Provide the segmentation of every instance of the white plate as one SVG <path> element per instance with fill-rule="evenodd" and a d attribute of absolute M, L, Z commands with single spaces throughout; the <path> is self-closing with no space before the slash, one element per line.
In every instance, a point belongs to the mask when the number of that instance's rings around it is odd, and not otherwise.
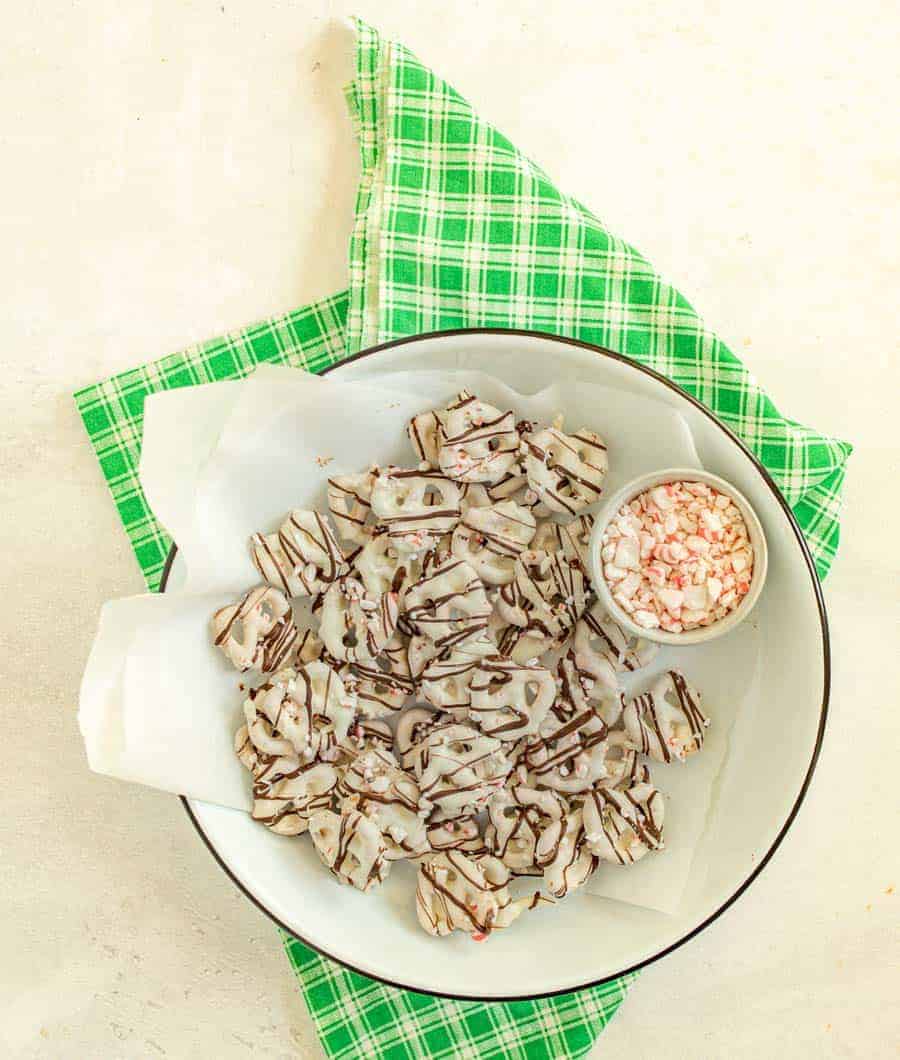
<path fill-rule="evenodd" d="M 461 998 L 514 999 L 560 992 L 601 982 L 654 960 L 690 938 L 727 908 L 765 866 L 796 814 L 815 765 L 825 725 L 829 686 L 829 653 L 826 615 L 813 564 L 796 522 L 768 475 L 736 438 L 705 409 L 664 378 L 612 353 L 571 341 L 531 333 L 479 331 L 448 332 L 409 339 L 368 350 L 333 370 L 333 378 L 384 380 L 392 372 L 438 368 L 485 369 L 522 393 L 539 391 L 565 371 L 585 380 L 627 390 L 667 403 L 688 421 L 703 466 L 734 484 L 756 509 L 766 533 L 770 550 L 767 586 L 748 625 L 754 627 L 752 672 L 760 690 L 742 708 L 731 732 L 727 763 L 681 906 L 673 916 L 580 893 L 512 931 L 495 933 L 487 944 L 476 945 L 465 935 L 437 941 L 422 933 L 410 913 L 413 869 L 399 862 L 378 900 L 335 885 L 326 873 L 304 870 L 316 857 L 309 844 L 282 843 L 244 814 L 194 800 L 183 800 L 192 820 L 217 860 L 243 891 L 276 922 L 309 945 L 363 973 L 400 987 Z M 729 686 L 729 673 L 717 674 L 720 697 Z M 712 645 L 697 649 L 710 667 Z"/>

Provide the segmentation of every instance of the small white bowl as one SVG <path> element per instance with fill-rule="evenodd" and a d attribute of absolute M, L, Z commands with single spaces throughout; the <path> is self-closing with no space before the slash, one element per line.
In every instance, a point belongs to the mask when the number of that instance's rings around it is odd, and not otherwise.
<path fill-rule="evenodd" d="M 760 595 L 766 577 L 768 553 L 765 536 L 758 517 L 744 496 L 729 483 L 716 475 L 697 469 L 668 468 L 636 478 L 610 497 L 596 514 L 589 549 L 589 570 L 594 587 L 603 606 L 624 629 L 647 640 L 662 644 L 680 646 L 704 643 L 731 632 L 750 614 Z M 615 601 L 603 574 L 600 557 L 602 536 L 608 524 L 621 507 L 650 488 L 674 481 L 697 481 L 712 486 L 733 499 L 744 519 L 754 554 L 753 572 L 748 592 L 739 606 L 711 625 L 680 633 L 667 632 L 660 629 L 646 629 L 636 623 Z"/>

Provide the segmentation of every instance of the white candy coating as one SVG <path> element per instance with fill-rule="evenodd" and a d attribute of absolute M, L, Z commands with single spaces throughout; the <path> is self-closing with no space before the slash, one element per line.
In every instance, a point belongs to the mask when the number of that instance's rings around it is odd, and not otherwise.
<path fill-rule="evenodd" d="M 522 752 L 521 761 L 530 785 L 552 789 L 564 793 L 577 793 L 589 790 L 595 783 L 608 775 L 606 762 L 608 727 L 599 713 L 590 707 L 572 715 L 551 710 L 541 725 L 539 736 L 527 742 Z"/>
<path fill-rule="evenodd" d="M 587 842 L 581 808 L 575 808 L 559 820 L 552 821 L 542 833 L 537 844 L 535 855 L 536 864 L 543 869 L 545 886 L 556 898 L 562 898 L 585 883 L 599 866 L 599 857 L 591 851 Z"/>
<path fill-rule="evenodd" d="M 425 463 L 431 468 L 437 468 L 439 464 L 439 456 L 440 450 L 446 436 L 445 423 L 447 416 L 446 410 L 441 409 L 425 411 L 415 416 L 407 424 L 407 433 L 411 443 L 420 461 Z"/>
<path fill-rule="evenodd" d="M 403 590 L 410 577 L 409 571 L 412 560 L 407 553 L 402 556 L 384 527 L 380 527 L 368 539 L 365 545 L 354 555 L 352 565 L 354 571 L 369 592 L 377 595 L 393 590 L 402 595 Z"/>
<path fill-rule="evenodd" d="M 489 852 L 475 817 L 460 817 L 451 819 L 430 820 L 427 829 L 427 837 L 432 851 L 438 852 L 452 850 L 459 850 L 471 856 L 477 856 Z"/>
<path fill-rule="evenodd" d="M 551 639 L 562 640 L 573 628 L 586 607 L 589 591 L 583 569 L 578 562 L 568 560 L 563 552 L 549 553 L 528 549 L 515 562 L 514 581 L 502 588 L 497 601 L 498 612 L 507 622 L 533 631 Z"/>
<path fill-rule="evenodd" d="M 502 785 L 512 766 L 503 751 L 501 741 L 484 735 L 474 727 L 458 723 L 451 718 L 438 716 L 436 720 L 411 735 L 398 731 L 396 737 L 403 762 L 410 764 L 419 780 L 422 797 L 434 804 L 447 817 L 471 815 L 484 807 L 492 794 Z M 404 754 L 403 746 L 410 737 L 416 741 Z"/>
<path fill-rule="evenodd" d="M 299 630 L 297 644 L 294 656 L 294 664 L 302 664 L 318 660 L 322 656 L 324 649 L 323 643 L 312 629 Z"/>
<path fill-rule="evenodd" d="M 658 646 L 651 642 L 634 636 L 628 633 L 608 615 L 599 603 L 595 603 L 576 624 L 574 645 L 575 659 L 578 667 L 608 689 L 615 690 L 619 684 L 616 675 L 637 670 L 648 664 L 657 654 Z"/>
<path fill-rule="evenodd" d="M 474 508 L 490 507 L 494 502 L 485 486 L 478 483 L 458 483 L 460 491 L 460 506 L 461 516 L 465 516 L 467 512 Z"/>
<path fill-rule="evenodd" d="M 616 691 L 615 683 L 611 686 L 598 680 L 593 674 L 577 665 L 575 651 L 571 649 L 559 658 L 557 666 L 557 686 L 558 690 L 557 711 L 568 717 L 590 708 L 595 709 Z M 615 682 L 614 674 L 610 673 L 611 680 Z"/>
<path fill-rule="evenodd" d="M 340 781 L 340 792 L 347 798 L 342 809 L 356 808 L 377 824 L 386 846 L 386 857 L 390 860 L 416 857 L 431 850 L 427 837 L 425 821 L 420 811 L 430 809 L 429 804 L 421 799 L 420 789 L 415 779 L 401 768 L 389 750 L 372 747 L 359 754 L 347 768 Z"/>
<path fill-rule="evenodd" d="M 393 750 L 403 769 L 412 770 L 419 757 L 419 745 L 434 726 L 440 722 L 444 716 L 426 707 L 412 707 L 405 710 L 399 719 L 394 731 Z"/>
<path fill-rule="evenodd" d="M 252 817 L 279 835 L 292 836 L 306 832 L 310 815 L 331 806 L 338 780 L 337 772 L 330 764 L 318 762 L 303 762 L 295 755 L 272 755 L 255 745 L 246 724 L 237 730 L 234 746 L 237 757 L 253 776 L 253 798 Z M 266 744 L 279 739 L 267 721 L 254 727 L 257 737 L 264 733 Z"/>
<path fill-rule="evenodd" d="M 393 748 L 393 733 L 389 725 L 381 719 L 370 719 L 358 716 L 351 725 L 346 737 L 333 747 L 324 752 L 333 763 L 340 777 L 359 755 L 372 748 L 389 751 Z"/>
<path fill-rule="evenodd" d="M 357 697 L 359 714 L 366 718 L 378 718 L 401 710 L 409 698 L 415 691 L 415 684 L 410 674 L 407 647 L 402 637 L 396 632 L 372 661 L 358 661 L 350 663 L 342 670 L 342 676 L 346 689 Z"/>
<path fill-rule="evenodd" d="M 554 646 L 553 638 L 527 628 L 505 623 L 495 610 L 489 629 L 496 642 L 498 654 L 522 663 L 538 658 Z"/>
<path fill-rule="evenodd" d="M 471 701 L 470 685 L 483 656 L 497 651 L 493 643 L 486 641 L 467 641 L 462 645 L 439 654 L 426 664 L 422 672 L 419 687 L 420 694 L 433 706 L 450 714 L 461 721 L 466 719 Z"/>
<path fill-rule="evenodd" d="M 456 646 L 468 641 L 484 639 L 491 610 L 482 582 L 468 564 L 447 553 L 433 553 L 424 560 L 422 576 L 407 589 L 405 600 L 407 618 L 417 630 L 431 638 L 439 649 Z"/>
<path fill-rule="evenodd" d="M 544 521 L 539 524 L 531 544 L 531 549 L 549 552 L 563 551 L 568 560 L 577 559 L 586 570 L 588 566 L 588 554 L 591 536 L 594 524 L 594 516 L 589 513 L 583 513 L 566 523 L 551 521 Z"/>
<path fill-rule="evenodd" d="M 329 509 L 340 537 L 358 544 L 365 544 L 374 529 L 371 519 L 371 496 L 375 475 L 372 470 L 361 472 L 328 478 L 327 496 Z"/>
<path fill-rule="evenodd" d="M 356 713 L 356 698 L 346 692 L 340 677 L 325 663 L 316 660 L 296 670 L 289 669 L 279 672 L 275 677 L 249 692 L 244 704 L 244 714 L 253 745 L 270 755 L 295 755 L 305 763 L 346 738 Z"/>
<path fill-rule="evenodd" d="M 621 729 L 610 732 L 606 742 L 605 765 L 606 775 L 601 782 L 604 787 L 626 788 L 635 784 L 651 782 L 649 768 L 641 761 L 638 751 L 631 745 L 627 733 Z"/>
<path fill-rule="evenodd" d="M 552 822 L 561 820 L 568 810 L 565 800 L 557 793 L 550 790 L 538 790 L 522 784 L 516 784 L 496 792 L 488 805 L 489 823 L 485 837 L 489 849 L 515 874 L 542 874 L 535 862 L 537 844 L 544 831 Z"/>
<path fill-rule="evenodd" d="M 418 685 L 429 662 L 439 656 L 446 658 L 451 649 L 439 650 L 432 639 L 424 634 L 414 633 L 410 638 L 407 650 L 409 668 L 413 681 Z"/>

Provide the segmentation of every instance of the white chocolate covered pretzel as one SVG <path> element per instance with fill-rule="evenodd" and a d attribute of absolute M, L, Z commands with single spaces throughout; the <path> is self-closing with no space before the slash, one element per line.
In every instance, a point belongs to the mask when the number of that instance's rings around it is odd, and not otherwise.
<path fill-rule="evenodd" d="M 342 671 L 342 679 L 347 690 L 355 694 L 360 715 L 367 718 L 378 718 L 400 710 L 416 689 L 410 673 L 406 643 L 396 632 L 373 660 L 350 662 Z"/>
<path fill-rule="evenodd" d="M 375 477 L 374 471 L 368 470 L 361 472 L 332 477 L 328 479 L 327 495 L 329 508 L 340 538 L 362 545 L 366 543 L 374 528 L 371 507 L 371 495 Z"/>
<path fill-rule="evenodd" d="M 303 664 L 317 660 L 322 656 L 324 649 L 323 643 L 312 629 L 298 630 L 298 639 L 294 655 L 294 665 Z"/>
<path fill-rule="evenodd" d="M 574 647 L 578 666 L 612 689 L 616 687 L 616 674 L 638 670 L 649 663 L 657 654 L 658 646 L 652 642 L 634 636 L 628 633 L 606 613 L 598 602 L 586 611 L 576 626 Z"/>
<path fill-rule="evenodd" d="M 435 547 L 443 536 L 453 531 L 460 518 L 459 486 L 439 472 L 397 468 L 392 466 L 378 471 L 372 490 L 371 504 L 378 521 L 400 552 L 418 553 Z"/>
<path fill-rule="evenodd" d="M 622 790 L 598 785 L 586 795 L 583 805 L 583 817 L 587 847 L 602 860 L 624 865 L 631 864 L 641 859 L 648 851 L 662 849 L 662 832 L 664 817 L 664 800 L 660 792 L 649 783 L 637 783 Z"/>
<path fill-rule="evenodd" d="M 537 734 L 556 697 L 556 681 L 551 671 L 542 666 L 518 663 L 496 654 L 482 659 L 470 682 L 470 694 L 469 717 L 486 735 L 507 741 Z"/>
<path fill-rule="evenodd" d="M 377 596 L 367 591 L 360 580 L 346 574 L 334 582 L 325 594 L 322 609 L 320 635 L 329 653 L 336 659 L 351 662 L 372 660 L 382 652 L 397 628 L 399 606 L 397 594 L 391 591 Z"/>
<path fill-rule="evenodd" d="M 539 524 L 531 544 L 531 549 L 549 552 L 563 551 L 568 560 L 577 559 L 586 570 L 588 566 L 588 553 L 595 517 L 589 513 L 583 513 L 566 523 L 547 520 Z"/>
<path fill-rule="evenodd" d="M 540 875 L 542 870 L 535 863 L 536 850 L 539 839 L 550 823 L 561 820 L 569 810 L 565 801 L 558 793 L 548 790 L 539 790 L 515 783 L 510 787 L 499 790 L 492 798 L 488 806 L 489 822 L 485 836 L 488 847 L 514 874 Z"/>
<path fill-rule="evenodd" d="M 427 663 L 421 674 L 419 685 L 420 694 L 433 706 L 450 714 L 462 722 L 466 719 L 471 701 L 470 684 L 483 656 L 495 652 L 495 646 L 487 641 L 469 641 L 460 646 L 441 653 Z"/>
<path fill-rule="evenodd" d="M 446 436 L 445 432 L 446 410 L 436 409 L 422 412 L 411 418 L 407 426 L 407 435 L 420 461 L 425 463 L 432 469 L 438 468 L 440 450 Z"/>
<path fill-rule="evenodd" d="M 377 595 L 390 591 L 396 592 L 401 600 L 406 587 L 421 570 L 421 565 L 416 558 L 407 553 L 401 553 L 385 527 L 378 527 L 364 546 L 353 557 L 353 569 L 370 593 Z"/>
<path fill-rule="evenodd" d="M 556 671 L 557 677 L 558 698 L 555 708 L 561 717 L 570 717 L 589 708 L 597 712 L 605 723 L 610 727 L 620 718 L 622 706 L 622 695 L 615 683 L 615 677 L 610 668 L 609 675 L 611 685 L 599 680 L 590 672 L 580 667 L 574 649 L 570 650 L 559 658 Z"/>
<path fill-rule="evenodd" d="M 322 860 L 340 882 L 352 885 L 365 893 L 382 882 L 388 874 L 390 868 L 385 841 L 376 823 L 358 811 L 349 807 L 346 813 L 337 814 L 328 810 L 313 815 L 309 822 L 309 831 L 316 849 Z"/>
<path fill-rule="evenodd" d="M 535 906 L 541 899 L 539 895 L 513 900 L 508 891 L 510 872 L 499 859 L 486 855 L 478 858 L 470 857 L 455 849 L 423 858 L 419 866 L 416 897 L 417 915 L 421 926 L 432 936 L 445 936 L 455 930 L 468 931 L 476 941 L 484 941 L 492 931 L 509 926 L 522 912 Z"/>
<path fill-rule="evenodd" d="M 251 772 L 253 779 L 253 802 L 251 817 L 278 834 L 288 836 L 299 835 L 306 831 L 310 816 L 322 809 L 330 808 L 338 780 L 337 773 L 330 764 L 315 762 L 302 762 L 294 755 L 276 755 L 268 754 L 254 745 L 247 725 L 241 725 L 235 736 L 235 751 L 242 764 Z"/>
<path fill-rule="evenodd" d="M 459 850 L 471 856 L 477 856 L 489 852 L 476 817 L 461 817 L 449 819 L 435 819 L 433 814 L 427 826 L 426 833 L 431 850 L 437 852 L 453 850 Z"/>
<path fill-rule="evenodd" d="M 388 860 L 416 857 L 431 850 L 426 833 L 425 819 L 430 809 L 429 804 L 421 799 L 418 783 L 410 774 L 402 770 L 391 752 L 380 748 L 371 748 L 358 755 L 345 771 L 340 781 L 340 793 L 345 796 L 343 810 L 352 807 L 361 811 L 378 825 L 385 842 Z"/>
<path fill-rule="evenodd" d="M 326 751 L 327 758 L 334 766 L 340 777 L 358 755 L 371 748 L 381 749 L 391 751 L 393 744 L 393 732 L 389 725 L 381 719 L 369 719 L 358 715 L 351 725 L 347 736 L 336 745 L 333 750 Z"/>
<path fill-rule="evenodd" d="M 410 707 L 400 717 L 394 730 L 393 751 L 403 769 L 412 770 L 419 757 L 418 747 L 432 728 L 442 720 L 448 720 L 447 717 L 425 707 Z"/>
<path fill-rule="evenodd" d="M 650 772 L 648 766 L 643 763 L 637 750 L 631 745 L 626 732 L 621 729 L 616 729 L 608 734 L 605 758 L 606 777 L 601 782 L 604 787 L 626 788 L 635 784 L 650 783 Z"/>
<path fill-rule="evenodd" d="M 464 391 L 447 410 L 444 432 L 445 436 L 439 452 L 439 465 L 444 474 L 457 481 L 493 484 L 500 480 L 517 462 L 520 440 L 512 410 L 504 413 Z"/>
<path fill-rule="evenodd" d="M 496 483 L 486 488 L 490 504 L 508 500 L 512 500 L 520 506 L 532 512 L 536 517 L 547 514 L 547 510 L 540 504 L 538 495 L 528 486 L 528 482 L 521 459 Z"/>
<path fill-rule="evenodd" d="M 585 791 L 608 775 L 606 762 L 608 727 L 598 712 L 591 707 L 569 716 L 551 711 L 542 723 L 539 735 L 526 743 L 521 755 L 521 762 L 530 785 L 572 794 Z"/>
<path fill-rule="evenodd" d="M 280 587 L 289 597 L 318 595 L 348 569 L 344 555 L 325 516 L 315 511 L 296 509 L 291 511 L 277 532 L 269 535 L 254 533 L 250 540 L 251 559 L 262 578 L 270 584 Z"/>
<path fill-rule="evenodd" d="M 416 742 L 403 755 L 403 761 L 411 766 L 419 781 L 422 797 L 431 803 L 447 817 L 467 816 L 483 808 L 494 791 L 501 787 L 511 768 L 500 741 L 484 735 L 473 727 L 455 722 L 452 718 L 438 716 L 431 724 L 427 724 L 415 734 Z M 395 738 L 401 740 L 399 730 Z M 405 733 L 401 745 L 408 738 Z"/>
<path fill-rule="evenodd" d="M 558 641 L 563 640 L 573 628 L 586 607 L 589 592 L 583 569 L 578 561 L 569 561 L 563 552 L 549 553 L 528 549 L 516 560 L 513 581 L 502 587 L 497 603 L 498 612 L 507 622 Z"/>
<path fill-rule="evenodd" d="M 557 427 L 549 427 L 529 435 L 522 443 L 525 454 L 525 466 L 529 485 L 549 511 L 577 515 L 586 507 L 599 499 L 608 466 L 606 446 L 596 433 L 583 428 L 570 436 Z"/>
<path fill-rule="evenodd" d="M 538 661 L 539 657 L 554 646 L 553 638 L 545 635 L 536 630 L 505 623 L 495 610 L 488 628 L 496 643 L 498 654 L 521 663 Z"/>
<path fill-rule="evenodd" d="M 709 721 L 700 708 L 700 695 L 679 670 L 670 670 L 660 676 L 648 692 L 638 696 L 624 705 L 623 716 L 625 729 L 632 744 L 637 750 L 660 762 L 683 761 L 702 747 Z"/>
<path fill-rule="evenodd" d="M 442 652 L 436 647 L 435 642 L 424 634 L 414 633 L 410 639 L 407 650 L 409 666 L 412 679 L 418 685 L 422 675 L 430 661 L 441 655 L 446 658 L 450 649 L 446 649 Z"/>
<path fill-rule="evenodd" d="M 599 866 L 599 857 L 591 851 L 587 842 L 581 808 L 575 808 L 559 820 L 552 821 L 542 833 L 537 845 L 535 857 L 537 865 L 543 869 L 545 886 L 556 898 L 562 898 L 585 883 Z"/>
<path fill-rule="evenodd" d="M 485 584 L 502 585 L 513 580 L 515 560 L 528 546 L 534 534 L 536 523 L 533 514 L 509 499 L 490 507 L 473 507 L 468 510 L 454 531 L 451 548 L 454 555 L 470 564 Z"/>
<path fill-rule="evenodd" d="M 460 491 L 460 511 L 463 518 L 470 509 L 490 507 L 494 503 L 485 486 L 478 483 L 458 483 Z"/>
<path fill-rule="evenodd" d="M 285 669 L 257 688 L 250 690 L 244 703 L 244 714 L 251 740 L 257 749 L 271 755 L 295 755 L 303 762 L 308 762 L 346 738 L 356 713 L 356 699 L 346 691 L 339 676 L 323 662 L 316 661 L 297 669 Z"/>
<path fill-rule="evenodd" d="M 456 646 L 468 641 L 484 639 L 491 610 L 482 582 L 468 564 L 447 553 L 434 553 L 425 558 L 421 577 L 407 589 L 405 600 L 407 618 L 418 631 L 430 637 L 440 649 Z"/>
<path fill-rule="evenodd" d="M 220 648 L 238 670 L 243 672 L 252 668 L 262 673 L 270 673 L 282 668 L 289 663 L 296 649 L 299 636 L 288 600 L 279 590 L 271 586 L 260 586 L 247 592 L 237 603 L 226 606 L 216 611 L 211 620 L 214 645 Z"/>

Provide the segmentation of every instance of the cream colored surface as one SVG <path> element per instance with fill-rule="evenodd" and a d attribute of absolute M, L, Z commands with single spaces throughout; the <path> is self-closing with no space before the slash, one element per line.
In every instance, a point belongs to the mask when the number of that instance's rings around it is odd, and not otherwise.
<path fill-rule="evenodd" d="M 330 18 L 355 9 L 416 50 L 556 178 L 672 276 L 792 415 L 856 443 L 848 481 L 844 546 L 827 586 L 835 654 L 833 709 L 820 765 L 804 809 L 773 863 L 731 912 L 693 942 L 645 972 L 595 1052 L 606 1057 L 877 1057 L 893 1055 L 900 1030 L 896 1001 L 897 839 L 896 815 L 898 566 L 890 529 L 900 517 L 896 431 L 898 243 L 897 13 L 890 2 L 716 4 L 454 3 L 227 0 L 51 3 L 10 7 L 4 20 L 0 130 L 4 190 L 0 378 L 0 539 L 6 608 L 0 621 L 6 770 L 0 831 L 0 1051 L 10 1057 L 317 1057 L 322 1054 L 270 923 L 237 894 L 202 847 L 174 798 L 89 775 L 75 724 L 76 688 L 102 600 L 140 589 L 140 577 L 68 395 L 78 386 L 268 313 L 329 293 L 341 284 L 357 163 L 341 96 L 341 45 Z"/>

